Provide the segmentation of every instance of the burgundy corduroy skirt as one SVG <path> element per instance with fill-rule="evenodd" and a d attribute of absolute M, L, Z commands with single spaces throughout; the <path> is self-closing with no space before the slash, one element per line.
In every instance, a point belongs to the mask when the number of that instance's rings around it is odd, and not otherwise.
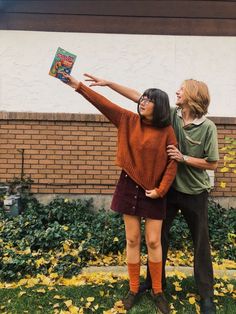
<path fill-rule="evenodd" d="M 111 209 L 117 212 L 124 214 L 137 216 L 147 218 L 161 220 L 165 219 L 166 215 L 166 197 L 162 198 L 152 199 L 145 195 L 145 190 L 134 181 L 130 178 L 126 172 L 122 170 L 121 174 L 116 187 L 113 197 L 111 205 Z"/>

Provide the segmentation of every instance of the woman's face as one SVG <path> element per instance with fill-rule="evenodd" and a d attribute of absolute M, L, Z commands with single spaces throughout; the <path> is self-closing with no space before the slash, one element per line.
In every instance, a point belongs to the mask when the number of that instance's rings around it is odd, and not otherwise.
<path fill-rule="evenodd" d="M 140 115 L 146 119 L 147 120 L 152 121 L 153 117 L 154 104 L 148 97 L 144 96 L 143 95 L 140 99 L 139 104 L 139 109 Z"/>

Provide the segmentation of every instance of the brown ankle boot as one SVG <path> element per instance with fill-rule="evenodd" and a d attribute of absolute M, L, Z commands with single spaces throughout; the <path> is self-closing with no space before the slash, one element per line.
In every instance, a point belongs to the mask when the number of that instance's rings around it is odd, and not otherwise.
<path fill-rule="evenodd" d="M 135 293 L 131 291 L 129 291 L 123 300 L 122 300 L 125 310 L 127 310 L 131 309 L 137 300 L 138 293 Z"/>
<path fill-rule="evenodd" d="M 163 292 L 158 293 L 154 294 L 152 290 L 151 293 L 151 294 L 155 303 L 157 309 L 157 313 L 168 314 L 170 313 L 170 309 L 167 301 L 165 297 Z"/>

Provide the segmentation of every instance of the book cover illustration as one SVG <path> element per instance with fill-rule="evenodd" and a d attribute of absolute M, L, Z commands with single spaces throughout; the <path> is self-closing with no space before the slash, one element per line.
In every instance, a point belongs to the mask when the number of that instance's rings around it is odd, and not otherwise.
<path fill-rule="evenodd" d="M 66 72 L 64 73 L 70 74 L 76 59 L 76 55 L 73 54 L 59 47 L 56 52 L 52 65 L 48 74 L 59 79 L 63 81 L 63 82 L 67 82 L 67 80 L 63 75 L 61 72 Z"/>

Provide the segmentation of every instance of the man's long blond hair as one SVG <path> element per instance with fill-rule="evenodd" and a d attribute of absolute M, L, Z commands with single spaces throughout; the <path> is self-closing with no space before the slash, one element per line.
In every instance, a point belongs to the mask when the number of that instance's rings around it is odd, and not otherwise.
<path fill-rule="evenodd" d="M 210 98 L 209 91 L 207 86 L 204 82 L 195 80 L 193 79 L 188 79 L 183 82 L 184 90 L 184 94 L 187 102 L 190 108 L 192 114 L 199 118 L 200 118 L 208 112 L 208 107 L 210 102 Z"/>

